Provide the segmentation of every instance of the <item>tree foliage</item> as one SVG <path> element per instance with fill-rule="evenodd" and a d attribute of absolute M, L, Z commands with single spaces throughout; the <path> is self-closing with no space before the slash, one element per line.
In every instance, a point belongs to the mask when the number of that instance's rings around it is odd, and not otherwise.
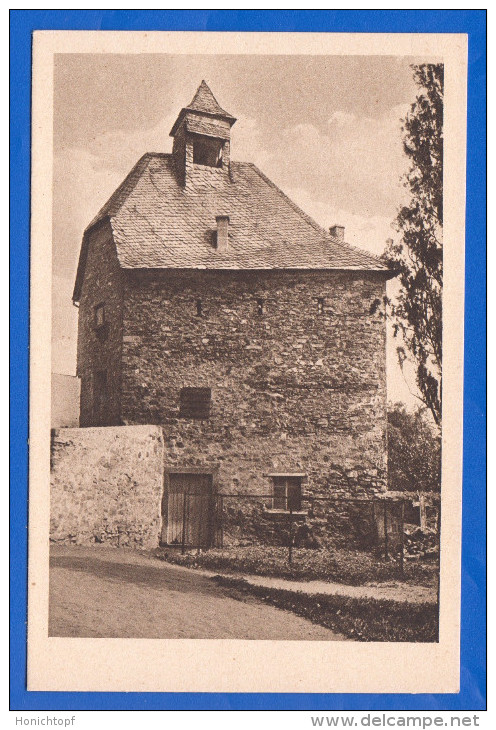
<path fill-rule="evenodd" d="M 424 406 L 413 412 L 408 412 L 400 402 L 389 406 L 388 411 L 388 489 L 396 491 L 440 491 L 441 481 L 441 439 Z"/>
<path fill-rule="evenodd" d="M 417 385 L 424 403 L 430 410 L 437 425 L 441 423 L 442 329 L 443 225 L 443 64 L 426 64 L 413 66 L 414 78 L 419 88 L 419 92 L 402 125 L 404 151 L 412 162 L 403 182 L 410 195 L 409 203 L 400 208 L 395 224 L 402 239 L 390 243 L 384 255 L 387 262 L 398 270 L 401 289 L 397 301 L 391 305 L 394 324 L 394 335 L 402 335 L 403 345 L 396 348 L 401 367 L 409 353 L 415 365 Z"/>

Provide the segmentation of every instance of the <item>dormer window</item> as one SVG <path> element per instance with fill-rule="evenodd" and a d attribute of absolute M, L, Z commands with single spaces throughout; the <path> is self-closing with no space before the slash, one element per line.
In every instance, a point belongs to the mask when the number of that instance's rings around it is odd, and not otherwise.
<path fill-rule="evenodd" d="M 218 168 L 222 168 L 222 156 L 223 142 L 219 139 L 204 137 L 196 137 L 193 142 L 193 163 Z"/>

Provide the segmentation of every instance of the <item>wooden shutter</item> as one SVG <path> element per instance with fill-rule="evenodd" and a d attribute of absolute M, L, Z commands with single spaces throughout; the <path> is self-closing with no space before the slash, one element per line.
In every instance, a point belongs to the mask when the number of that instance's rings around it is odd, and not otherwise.
<path fill-rule="evenodd" d="M 199 419 L 208 419 L 210 416 L 211 392 L 211 388 L 197 388 L 187 387 L 180 390 L 180 417 Z"/>

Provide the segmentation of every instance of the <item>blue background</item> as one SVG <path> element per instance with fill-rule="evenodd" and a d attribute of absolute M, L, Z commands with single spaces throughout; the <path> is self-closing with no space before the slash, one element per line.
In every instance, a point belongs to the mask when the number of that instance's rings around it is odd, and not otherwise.
<path fill-rule="evenodd" d="M 11 246 L 11 493 L 11 710 L 348 710 L 484 710 L 486 694 L 486 515 L 485 511 L 486 415 L 486 92 L 486 10 L 407 10 L 403 11 L 359 10 L 320 11 L 204 10 L 143 11 L 105 10 L 14 10 L 11 15 L 11 161 L 10 224 Z M 463 513 L 462 580 L 461 692 L 449 695 L 353 694 L 102 693 L 26 692 L 27 527 L 28 345 L 29 311 L 30 131 L 31 33 L 37 30 L 150 30 L 340 32 L 467 33 L 469 39 L 465 324 Z"/>

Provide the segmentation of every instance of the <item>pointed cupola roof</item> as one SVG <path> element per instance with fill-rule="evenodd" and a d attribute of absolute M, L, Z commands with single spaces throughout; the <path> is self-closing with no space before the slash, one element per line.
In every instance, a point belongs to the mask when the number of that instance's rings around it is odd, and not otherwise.
<path fill-rule="evenodd" d="M 189 105 L 181 109 L 179 115 L 170 132 L 170 136 L 174 136 L 185 115 L 189 112 L 206 115 L 212 117 L 217 117 L 227 121 L 231 127 L 237 119 L 220 106 L 206 82 L 203 79 Z"/>
<path fill-rule="evenodd" d="M 225 117 L 229 119 L 235 120 L 235 118 L 223 109 L 218 103 L 211 90 L 205 81 L 203 79 L 187 109 Z"/>

